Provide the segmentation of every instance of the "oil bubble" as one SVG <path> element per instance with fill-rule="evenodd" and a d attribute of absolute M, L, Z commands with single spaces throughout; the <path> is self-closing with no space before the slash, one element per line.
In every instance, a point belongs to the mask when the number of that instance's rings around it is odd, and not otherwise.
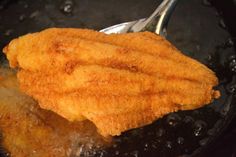
<path fill-rule="evenodd" d="M 184 138 L 182 137 L 178 137 L 177 139 L 177 143 L 181 145 L 184 143 Z"/>
<path fill-rule="evenodd" d="M 230 48 L 234 46 L 234 42 L 232 38 L 228 38 L 225 43 L 224 46 L 226 48 Z"/>
<path fill-rule="evenodd" d="M 234 94 L 236 93 L 236 84 L 232 84 L 234 85 L 230 85 L 227 90 L 229 93 Z"/>
<path fill-rule="evenodd" d="M 9 152 L 3 151 L 4 157 L 10 157 L 11 155 Z"/>
<path fill-rule="evenodd" d="M 130 153 L 131 157 L 138 157 L 139 156 L 139 152 L 137 151 L 133 151 Z"/>
<path fill-rule="evenodd" d="M 206 132 L 207 126 L 206 122 L 205 122 L 201 120 L 198 120 L 194 123 L 193 130 L 194 135 L 198 137 L 199 136 L 201 136 Z"/>
<path fill-rule="evenodd" d="M 236 56 L 235 55 L 231 55 L 228 59 L 228 68 L 229 68 L 231 72 L 235 73 L 236 71 Z"/>
<path fill-rule="evenodd" d="M 189 124 L 194 122 L 194 119 L 190 116 L 185 116 L 183 120 L 185 124 L 186 123 Z"/>
<path fill-rule="evenodd" d="M 144 151 L 148 151 L 150 146 L 148 145 L 150 144 L 146 143 L 144 145 Z"/>
<path fill-rule="evenodd" d="M 32 19 L 33 18 L 37 17 L 38 16 L 40 12 L 39 11 L 35 11 L 31 13 L 29 17 Z"/>
<path fill-rule="evenodd" d="M 63 2 L 60 7 L 61 12 L 66 15 L 72 15 L 74 3 L 72 0 L 67 0 L 63 1 Z"/>
<path fill-rule="evenodd" d="M 105 150 L 100 150 L 95 153 L 98 154 L 99 157 L 102 157 L 108 154 L 107 153 Z M 84 155 L 87 156 L 89 155 Z"/>
<path fill-rule="evenodd" d="M 236 60 L 232 60 L 229 64 L 229 67 L 232 72 L 236 72 Z"/>
<path fill-rule="evenodd" d="M 119 155 L 121 153 L 119 151 L 115 151 L 115 155 Z"/>
<path fill-rule="evenodd" d="M 165 146 L 170 149 L 172 149 L 173 145 L 171 141 L 166 141 L 166 142 Z"/>
<path fill-rule="evenodd" d="M 158 141 L 152 141 L 151 147 L 155 149 L 157 149 L 159 144 L 158 145 Z"/>
<path fill-rule="evenodd" d="M 222 29 L 226 29 L 226 26 L 224 20 L 221 18 L 219 21 L 219 25 Z"/>
<path fill-rule="evenodd" d="M 236 55 L 230 55 L 228 58 L 229 61 L 234 60 L 236 59 Z"/>
<path fill-rule="evenodd" d="M 19 16 L 19 21 L 21 22 L 25 20 L 26 19 L 26 15 L 23 14 Z"/>
<path fill-rule="evenodd" d="M 216 131 L 213 127 L 211 130 L 210 128 L 207 132 L 207 133 L 209 136 L 213 136 L 216 132 Z"/>
<path fill-rule="evenodd" d="M 174 113 L 171 114 L 167 116 L 167 120 L 166 120 L 168 125 L 174 127 L 178 125 L 181 119 L 181 118 L 178 114 Z"/>
<path fill-rule="evenodd" d="M 206 138 L 201 140 L 200 139 L 199 144 L 202 146 L 208 145 L 207 144 L 209 140 L 210 139 Z"/>

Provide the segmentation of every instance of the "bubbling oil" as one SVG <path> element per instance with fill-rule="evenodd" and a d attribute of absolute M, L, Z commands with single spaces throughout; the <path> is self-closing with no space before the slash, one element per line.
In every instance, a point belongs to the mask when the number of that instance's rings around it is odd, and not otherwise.
<path fill-rule="evenodd" d="M 5 156 L 9 155 L 14 156 L 45 156 L 43 157 L 52 156 L 64 157 L 69 156 L 77 157 L 88 152 L 93 153 L 109 144 L 109 142 L 104 140 L 97 132 L 95 126 L 88 121 L 80 122 L 70 122 L 50 111 L 41 109 L 34 100 L 19 91 L 15 72 L 7 68 L 0 68 L 0 127 L 2 135 L 2 144 L 7 151 L 4 152 Z"/>

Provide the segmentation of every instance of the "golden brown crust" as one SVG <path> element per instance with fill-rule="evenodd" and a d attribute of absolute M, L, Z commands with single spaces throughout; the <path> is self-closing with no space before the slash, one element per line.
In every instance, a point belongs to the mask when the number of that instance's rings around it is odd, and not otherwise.
<path fill-rule="evenodd" d="M 88 119 L 95 123 L 99 130 L 104 136 L 111 135 L 118 135 L 123 131 L 148 124 L 166 114 L 177 110 L 194 109 L 209 103 L 215 98 L 219 98 L 219 92 L 214 90 L 212 87 L 218 84 L 218 80 L 212 71 L 202 64 L 182 54 L 166 40 L 159 36 L 149 32 L 105 35 L 106 34 L 84 29 L 58 29 L 54 28 L 45 30 L 39 33 L 30 34 L 19 38 L 12 41 L 4 50 L 10 63 L 11 67 L 18 67 L 21 69 L 18 74 L 21 89 L 29 95 L 30 95 L 40 102 L 41 107 L 53 111 L 70 120 L 81 120 Z M 124 115 L 128 115 L 126 119 Z"/>

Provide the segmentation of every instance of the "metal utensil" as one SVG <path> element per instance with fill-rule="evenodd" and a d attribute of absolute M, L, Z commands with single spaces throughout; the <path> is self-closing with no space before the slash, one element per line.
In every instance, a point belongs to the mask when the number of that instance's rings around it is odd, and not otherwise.
<path fill-rule="evenodd" d="M 111 26 L 101 30 L 99 31 L 107 34 L 114 33 L 123 33 L 132 32 L 149 31 L 154 32 L 164 37 L 168 36 L 167 35 L 167 31 L 166 31 L 169 19 L 178 1 L 179 0 L 163 0 L 163 1 L 157 8 L 150 16 L 151 17 L 141 19 L 134 21 L 127 22 Z"/>

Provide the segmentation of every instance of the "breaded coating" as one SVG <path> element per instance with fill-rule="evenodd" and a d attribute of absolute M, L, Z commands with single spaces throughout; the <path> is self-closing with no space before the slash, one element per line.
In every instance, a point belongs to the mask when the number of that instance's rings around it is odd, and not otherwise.
<path fill-rule="evenodd" d="M 113 34 L 109 35 L 91 30 L 83 29 L 55 28 L 51 28 L 38 33 L 29 34 L 13 40 L 3 49 L 6 55 L 12 68 L 19 67 L 18 78 L 21 90 L 36 99 L 42 108 L 54 111 L 55 112 L 71 121 L 88 119 L 96 125 L 99 131 L 103 136 L 118 135 L 127 130 L 143 126 L 151 123 L 166 114 L 180 110 L 184 110 L 195 109 L 211 102 L 220 96 L 220 92 L 212 88 L 218 84 L 218 80 L 214 73 L 204 65 L 195 60 L 184 55 L 166 40 L 159 36 L 149 32 L 144 32 L 121 34 Z"/>

